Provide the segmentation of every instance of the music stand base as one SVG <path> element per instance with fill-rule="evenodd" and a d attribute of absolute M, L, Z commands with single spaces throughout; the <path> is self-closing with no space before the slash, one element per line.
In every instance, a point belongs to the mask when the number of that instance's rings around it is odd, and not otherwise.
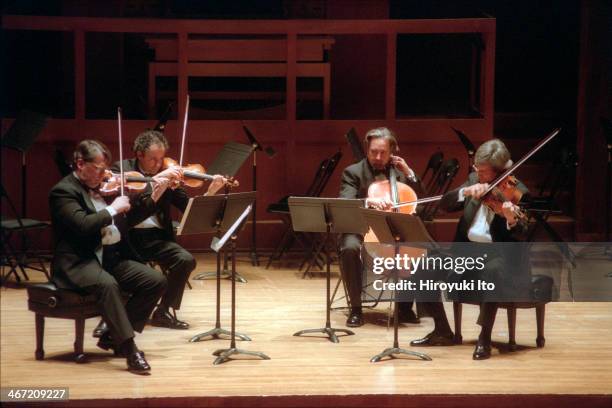
<path fill-rule="evenodd" d="M 353 331 L 346 329 L 340 329 L 328 327 L 313 329 L 307 329 L 299 331 L 293 334 L 293 336 L 301 336 L 305 334 L 316 333 L 322 333 L 327 335 L 329 340 L 334 343 L 339 343 L 339 339 L 335 332 L 343 333 L 347 335 L 354 335 Z"/>
<path fill-rule="evenodd" d="M 382 353 L 378 354 L 371 358 L 370 362 L 378 362 L 385 357 L 389 357 L 392 359 L 396 358 L 395 354 L 400 354 L 414 356 L 426 361 L 432 361 L 431 357 L 423 353 L 408 350 L 397 347 L 393 347 L 385 349 Z"/>
<path fill-rule="evenodd" d="M 231 331 L 223 329 L 219 327 L 210 330 L 206 332 L 198 334 L 192 337 L 188 342 L 197 342 L 202 340 L 207 337 L 211 337 L 211 339 L 222 339 L 221 335 L 222 336 L 226 336 L 231 337 Z M 251 341 L 251 338 L 244 334 L 238 333 L 236 331 L 235 336 L 243 341 Z"/>
<path fill-rule="evenodd" d="M 215 365 L 221 364 L 231 360 L 230 356 L 238 354 L 253 356 L 265 360 L 270 360 L 270 357 L 263 353 L 259 352 L 250 351 L 236 348 L 230 348 L 226 349 L 219 349 L 213 352 L 212 354 L 217 357 L 213 363 Z"/>
<path fill-rule="evenodd" d="M 203 272 L 196 275 L 191 279 L 196 280 L 200 280 L 217 279 L 217 272 Z M 221 272 L 221 278 L 226 279 L 231 279 L 231 271 L 225 270 Z M 236 273 L 236 281 L 242 283 L 248 283 L 247 279 L 243 277 L 238 273 Z"/>

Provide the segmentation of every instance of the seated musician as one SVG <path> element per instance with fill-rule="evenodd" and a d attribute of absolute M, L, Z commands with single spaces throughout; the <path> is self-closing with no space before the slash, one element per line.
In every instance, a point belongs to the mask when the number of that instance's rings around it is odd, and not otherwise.
<path fill-rule="evenodd" d="M 375 181 L 388 179 L 390 166 L 395 166 L 398 171 L 398 181 L 406 184 L 419 191 L 418 181 L 414 172 L 401 157 L 392 154 L 398 151 L 397 139 L 388 128 L 377 128 L 369 131 L 364 138 L 367 151 L 367 158 L 347 167 L 342 174 L 339 198 L 354 199 L 360 199 L 367 198 L 369 185 Z M 340 237 L 339 248 L 340 267 L 343 280 L 347 288 L 351 308 L 346 324 L 350 327 L 358 327 L 363 325 L 361 298 L 362 284 L 362 275 L 364 264 L 361 257 L 363 240 L 363 236 L 356 234 L 344 234 Z M 419 319 L 412 310 L 412 302 L 401 302 L 399 310 L 400 322 L 418 323 Z M 392 204 L 390 200 L 377 198 L 367 199 L 368 206 L 375 209 L 386 210 L 390 208 Z"/>
<path fill-rule="evenodd" d="M 164 183 L 159 192 L 161 196 L 153 209 L 142 204 L 151 193 L 152 188 L 149 184 L 142 196 L 135 200 L 129 216 L 130 226 L 128 236 L 129 244 L 141 261 L 154 261 L 167 271 L 168 288 L 152 317 L 151 324 L 172 329 L 189 329 L 189 324 L 178 319 L 169 309 L 179 310 L 187 280 L 196 265 L 194 257 L 175 241 L 172 220 L 170 214 L 171 206 L 178 208 L 181 212 L 185 210 L 189 200 L 187 193 L 182 187 L 177 187 L 176 181 L 181 179 L 182 171 L 176 166 L 161 169 L 169 146 L 163 133 L 153 130 L 147 130 L 136 137 L 133 148 L 136 157 L 123 162 L 124 171 L 136 171 L 144 175 L 169 180 L 170 184 Z M 214 195 L 224 184 L 224 178 L 216 175 L 208 188 L 206 195 Z M 106 327 L 101 321 L 94 331 L 94 337 L 100 336 Z M 111 169 L 116 172 L 120 169 L 118 162 Z"/>
<path fill-rule="evenodd" d="M 487 206 L 482 204 L 480 200 L 488 187 L 503 171 L 511 166 L 510 153 L 502 141 L 494 139 L 482 144 L 476 151 L 474 170 L 469 176 L 467 181 L 457 189 L 447 192 L 441 200 L 440 206 L 443 210 L 451 212 L 463 209 L 463 213 L 459 221 L 455 237 L 455 242 L 471 242 L 470 247 L 478 252 L 486 252 L 488 256 L 483 272 L 489 277 L 501 276 L 500 282 L 504 280 L 503 275 L 507 275 L 510 270 L 507 257 L 488 245 L 493 242 L 506 242 L 518 240 L 526 232 L 527 224 L 516 217 L 515 211 L 517 207 L 510 201 L 503 202 L 501 215 L 496 213 Z M 422 303 L 426 311 L 434 320 L 435 326 L 434 331 L 421 339 L 412 341 L 411 346 L 445 346 L 453 344 L 453 336 L 442 303 L 438 302 Z M 491 334 L 497 310 L 497 302 L 482 302 L 478 320 L 481 330 L 473 356 L 475 360 L 488 359 L 491 354 Z M 527 189 L 520 181 L 516 187 L 525 194 Z"/>
<path fill-rule="evenodd" d="M 109 206 L 98 192 L 111 157 L 107 148 L 100 142 L 92 140 L 83 140 L 74 151 L 73 166 L 74 172 L 66 176 L 51 189 L 49 200 L 54 236 L 54 255 L 52 263 L 52 280 L 58 287 L 77 289 L 97 296 L 101 314 L 108 325 L 108 330 L 98 343 L 99 347 L 107 350 L 112 348 L 117 355 L 126 357 L 128 369 L 140 373 L 149 371 L 150 367 L 134 341 L 134 331 L 142 332 L 150 314 L 158 300 L 166 289 L 167 281 L 165 277 L 146 265 L 128 259 L 125 238 L 115 225 L 120 225 L 125 213 L 131 208 L 127 196 L 118 196 Z M 124 305 L 121 291 L 132 293 L 129 301 Z M 150 199 L 145 205 L 153 204 Z"/>

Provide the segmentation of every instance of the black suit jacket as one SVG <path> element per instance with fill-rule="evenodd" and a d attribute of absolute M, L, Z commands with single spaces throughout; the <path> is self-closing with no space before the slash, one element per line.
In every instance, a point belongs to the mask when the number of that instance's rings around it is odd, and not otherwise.
<path fill-rule="evenodd" d="M 463 202 L 458 202 L 458 195 L 461 188 L 467 187 L 478 183 L 478 177 L 476 173 L 470 173 L 467 181 L 458 188 L 448 192 L 441 198 L 440 207 L 447 212 L 454 212 L 463 209 L 463 214 L 460 218 L 455 237 L 455 242 L 469 242 L 468 233 L 478 209 L 482 206 L 481 201 L 467 196 Z M 519 222 L 512 228 L 509 231 L 506 224 L 506 219 L 502 216 L 496 214 L 490 225 L 490 230 L 491 236 L 494 242 L 502 242 L 522 240 L 527 232 L 527 226 L 526 222 Z M 520 181 L 517 187 L 524 195 L 528 195 L 528 188 Z"/>
<path fill-rule="evenodd" d="M 367 198 L 369 185 L 376 181 L 374 169 L 371 166 L 366 157 L 360 161 L 347 167 L 343 172 L 341 179 L 339 198 L 356 199 Z M 417 194 L 421 194 L 421 189 L 418 182 L 409 181 L 402 172 L 397 171 L 398 176 L 397 181 L 407 184 L 414 189 Z"/>
<path fill-rule="evenodd" d="M 54 238 L 54 255 L 51 267 L 52 271 L 52 279 L 58 287 L 65 288 L 85 287 L 96 283 L 98 274 L 102 271 L 102 266 L 96 255 L 96 250 L 101 246 L 101 229 L 111 224 L 113 219 L 107 209 L 97 212 L 90 198 L 87 190 L 72 173 L 65 177 L 52 188 L 49 197 L 49 202 Z M 123 221 L 123 215 L 119 214 L 115 216 L 115 222 L 119 227 Z"/>
<path fill-rule="evenodd" d="M 168 188 L 156 203 L 151 198 L 152 189 L 148 186 L 145 192 L 135 197 L 131 201 L 132 207 L 128 214 L 128 224 L 133 227 L 152 215 L 157 215 L 168 240 L 174 240 L 174 234 L 171 215 L 171 206 L 174 206 L 184 213 L 188 203 L 189 198 L 185 190 L 179 187 L 173 190 Z M 124 171 L 141 171 L 138 167 L 136 158 L 123 160 L 123 165 Z M 115 162 L 111 168 L 113 172 L 119 172 L 119 162 Z"/>

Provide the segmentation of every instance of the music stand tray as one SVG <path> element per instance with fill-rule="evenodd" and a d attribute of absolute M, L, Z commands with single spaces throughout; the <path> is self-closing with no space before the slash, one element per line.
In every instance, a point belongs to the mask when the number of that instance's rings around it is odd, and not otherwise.
<path fill-rule="evenodd" d="M 289 197 L 288 202 L 294 231 L 325 233 L 326 235 L 322 245 L 326 258 L 326 322 L 325 327 L 298 331 L 293 336 L 299 336 L 312 333 L 322 333 L 327 335 L 329 340 L 334 343 L 340 342 L 335 332 L 351 335 L 355 334 L 351 330 L 332 328 L 330 320 L 331 302 L 330 294 L 331 290 L 330 285 L 331 274 L 330 269 L 331 262 L 327 246 L 332 233 L 351 233 L 364 234 L 368 228 L 362 223 L 358 223 L 359 217 L 351 216 L 351 211 L 353 215 L 363 204 L 363 200 L 353 199 L 325 198 L 297 197 Z"/>
<path fill-rule="evenodd" d="M 234 177 L 253 151 L 252 146 L 234 142 L 230 142 L 225 144 L 221 150 L 206 169 L 208 174 L 218 174 L 229 177 Z M 217 272 L 202 272 L 193 277 L 194 280 L 203 280 L 215 277 Z M 224 278 L 230 278 L 230 273 L 227 269 L 227 259 L 225 259 L 222 274 Z M 246 279 L 237 273 L 235 278 L 242 283 L 247 283 Z"/>
<path fill-rule="evenodd" d="M 191 197 L 177 231 L 177 235 L 215 233 L 218 238 L 228 231 L 241 214 L 255 199 L 255 192 Z M 219 340 L 221 335 L 233 336 L 232 332 L 221 328 L 220 317 L 221 252 L 217 250 L 217 266 L 216 275 L 217 279 L 216 298 L 216 322 L 214 328 L 206 332 L 194 336 L 188 341 L 196 342 L 208 337 Z M 234 334 L 242 340 L 249 341 L 251 340 L 246 334 L 236 333 Z"/>
<path fill-rule="evenodd" d="M 394 256 L 399 255 L 400 242 L 433 242 L 433 240 L 418 217 L 406 214 L 379 211 L 367 209 L 360 210 L 365 221 L 373 231 L 381 244 L 394 244 Z M 385 357 L 395 358 L 395 355 L 400 354 L 414 356 L 427 361 L 433 360 L 426 354 L 404 349 L 399 347 L 398 333 L 399 321 L 399 310 L 397 301 L 395 298 L 394 313 L 394 341 L 393 346 L 384 350 L 380 353 L 371 358 L 370 362 L 378 362 Z M 396 282 L 399 273 L 396 268 L 393 273 Z"/>

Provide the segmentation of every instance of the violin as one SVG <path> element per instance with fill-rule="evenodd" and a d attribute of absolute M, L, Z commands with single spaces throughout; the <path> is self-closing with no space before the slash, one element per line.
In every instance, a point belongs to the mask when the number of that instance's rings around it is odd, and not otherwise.
<path fill-rule="evenodd" d="M 152 177 L 146 177 L 136 171 L 128 171 L 123 173 L 124 189 L 127 189 L 128 194 L 137 194 L 145 191 L 147 183 L 155 181 Z M 121 186 L 121 174 L 117 173 L 114 173 L 107 169 L 104 176 L 103 181 L 100 187 L 100 194 L 103 196 L 111 196 L 117 194 L 119 194 Z"/>
<path fill-rule="evenodd" d="M 206 173 L 204 167 L 200 164 L 188 164 L 185 166 L 180 166 L 183 173 L 183 180 L 181 180 L 184 185 L 194 188 L 199 188 L 203 185 L 204 181 L 213 181 L 214 176 Z M 173 166 L 179 166 L 178 162 L 172 158 L 166 157 L 163 162 L 161 171 Z M 225 184 L 230 187 L 235 187 L 239 186 L 239 182 L 232 177 L 228 178 L 224 177 Z"/>

